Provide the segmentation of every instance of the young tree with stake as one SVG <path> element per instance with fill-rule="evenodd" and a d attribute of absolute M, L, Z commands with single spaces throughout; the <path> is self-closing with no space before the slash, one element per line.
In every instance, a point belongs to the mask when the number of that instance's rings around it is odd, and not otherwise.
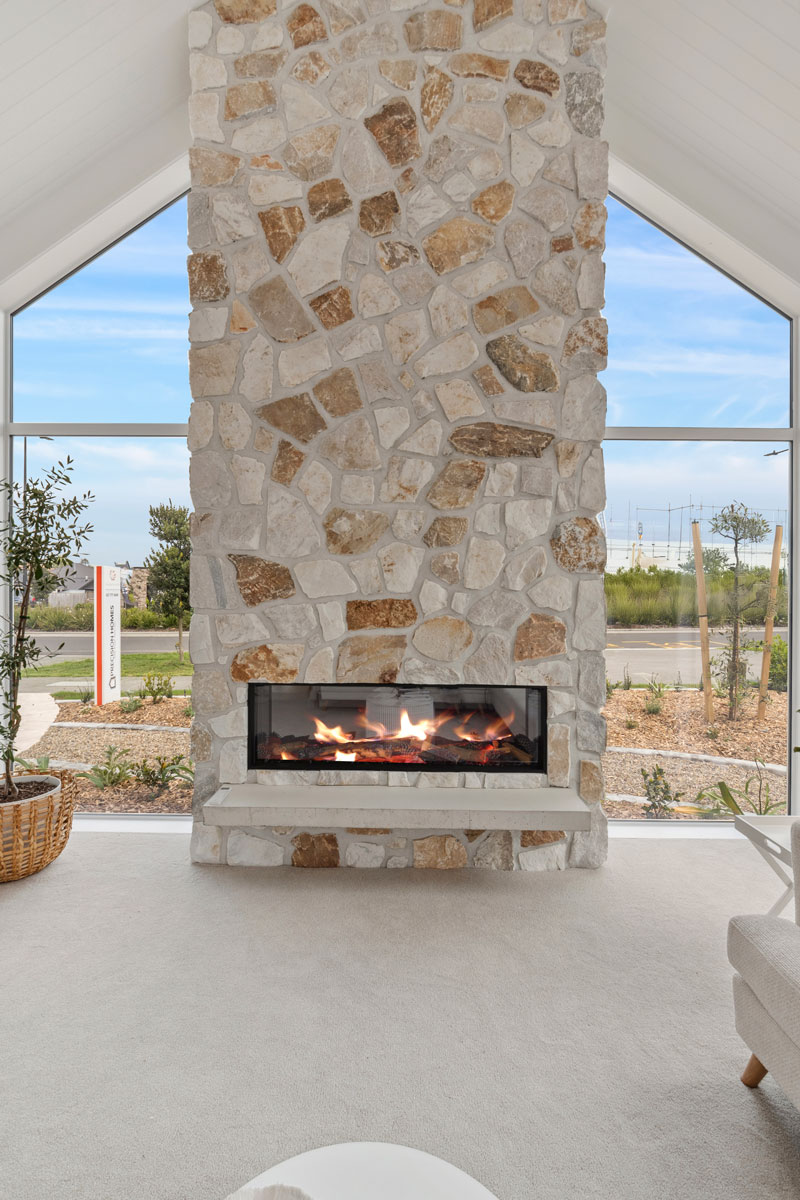
<path fill-rule="evenodd" d="M 730 541 L 733 554 L 733 586 L 729 602 L 730 644 L 723 658 L 723 677 L 728 696 L 729 720 L 736 720 L 746 672 L 741 635 L 743 619 L 758 600 L 751 597 L 748 601 L 743 595 L 741 584 L 742 568 L 741 553 L 745 546 L 762 542 L 768 536 L 770 525 L 761 514 L 751 510 L 744 504 L 734 502 L 720 510 L 710 521 L 710 531 Z"/>
<path fill-rule="evenodd" d="M 152 606 L 166 617 L 176 622 L 178 634 L 178 652 L 179 664 L 184 662 L 183 637 L 186 619 L 190 614 L 189 601 L 190 529 L 188 507 L 174 505 L 170 499 L 166 504 L 150 506 L 150 533 L 161 545 L 144 561 L 149 573 L 147 582 L 148 594 Z"/>

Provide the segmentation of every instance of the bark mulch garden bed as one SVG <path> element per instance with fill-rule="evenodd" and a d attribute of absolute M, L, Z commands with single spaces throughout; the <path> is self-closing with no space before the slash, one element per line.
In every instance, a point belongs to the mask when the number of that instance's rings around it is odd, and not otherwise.
<path fill-rule="evenodd" d="M 190 706 L 190 696 L 167 698 L 155 703 L 149 698 L 142 700 L 141 708 L 133 712 L 124 712 L 119 702 L 113 702 L 98 707 L 92 704 L 84 704 L 79 701 L 59 702 L 58 722 L 79 722 L 89 724 L 158 725 L 189 729 L 191 723 Z"/>
<path fill-rule="evenodd" d="M 715 722 L 710 727 L 706 720 L 702 693 L 696 690 L 668 690 L 661 698 L 662 710 L 657 714 L 645 713 L 645 704 L 651 694 L 645 689 L 614 689 L 605 706 L 609 747 L 653 749 L 653 756 L 612 752 L 602 756 L 606 789 L 609 794 L 645 796 L 642 767 L 651 773 L 656 764 L 661 766 L 672 789 L 682 793 L 678 804 L 695 805 L 698 792 L 717 783 L 721 777 L 731 788 L 740 788 L 756 774 L 755 757 L 767 763 L 786 766 L 788 746 L 788 696 L 784 693 L 769 693 L 765 719 L 757 722 L 757 691 L 747 693 L 735 723 L 728 720 L 726 699 L 714 697 Z M 642 802 L 606 799 L 604 808 L 610 818 L 636 819 L 646 816 Z M 728 763 L 704 762 L 657 755 L 660 749 L 724 759 L 742 759 L 754 765 L 745 767 Z M 787 776 L 769 772 L 764 775 L 769 784 L 771 800 L 787 801 Z M 676 811 L 670 819 L 691 820 L 697 817 Z"/>
<path fill-rule="evenodd" d="M 192 787 L 184 783 L 174 783 L 158 791 L 133 782 L 113 788 L 97 789 L 87 779 L 77 779 L 78 791 L 77 811 L 88 813 L 190 813 L 192 804 Z"/>
<path fill-rule="evenodd" d="M 715 722 L 710 727 L 705 718 L 703 694 L 696 690 L 668 690 L 661 699 L 661 714 L 646 714 L 645 704 L 650 695 L 647 689 L 628 689 L 616 688 L 607 702 L 604 711 L 607 720 L 608 744 L 616 746 L 667 749 L 750 760 L 756 757 L 768 763 L 786 765 L 788 742 L 788 698 L 786 693 L 769 693 L 764 722 L 756 721 L 757 692 L 748 693 L 741 706 L 739 719 L 734 722 L 728 720 L 726 699 L 714 697 Z M 635 726 L 629 729 L 625 723 L 635 721 Z M 716 736 L 709 736 L 709 729 L 716 730 Z"/>

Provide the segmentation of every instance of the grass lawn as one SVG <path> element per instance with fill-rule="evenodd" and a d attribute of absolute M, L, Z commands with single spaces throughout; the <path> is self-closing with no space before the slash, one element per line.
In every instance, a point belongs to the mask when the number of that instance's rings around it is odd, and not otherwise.
<path fill-rule="evenodd" d="M 193 667 L 186 653 L 183 664 L 179 664 L 177 652 L 172 653 L 122 654 L 122 677 L 141 676 L 150 673 L 187 676 L 193 674 Z M 39 667 L 26 669 L 23 674 L 27 677 L 70 678 L 91 678 L 94 674 L 94 658 L 85 658 L 71 661 L 53 662 L 45 659 Z"/>

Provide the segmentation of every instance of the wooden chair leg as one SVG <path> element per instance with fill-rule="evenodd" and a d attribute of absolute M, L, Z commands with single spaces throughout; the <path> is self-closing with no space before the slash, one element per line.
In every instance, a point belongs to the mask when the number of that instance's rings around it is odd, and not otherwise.
<path fill-rule="evenodd" d="M 760 1061 L 755 1054 L 752 1054 L 741 1077 L 741 1082 L 746 1086 L 750 1088 L 756 1088 L 767 1074 L 768 1070 Z"/>

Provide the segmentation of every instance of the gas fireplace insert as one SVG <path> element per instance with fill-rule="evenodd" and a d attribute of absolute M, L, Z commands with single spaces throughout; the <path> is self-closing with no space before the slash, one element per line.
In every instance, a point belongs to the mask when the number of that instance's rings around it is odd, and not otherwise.
<path fill-rule="evenodd" d="M 248 768 L 255 769 L 309 770 L 316 769 L 431 771 L 546 772 L 546 688 L 530 686 L 365 684 L 278 684 L 250 683 L 248 691 Z"/>

